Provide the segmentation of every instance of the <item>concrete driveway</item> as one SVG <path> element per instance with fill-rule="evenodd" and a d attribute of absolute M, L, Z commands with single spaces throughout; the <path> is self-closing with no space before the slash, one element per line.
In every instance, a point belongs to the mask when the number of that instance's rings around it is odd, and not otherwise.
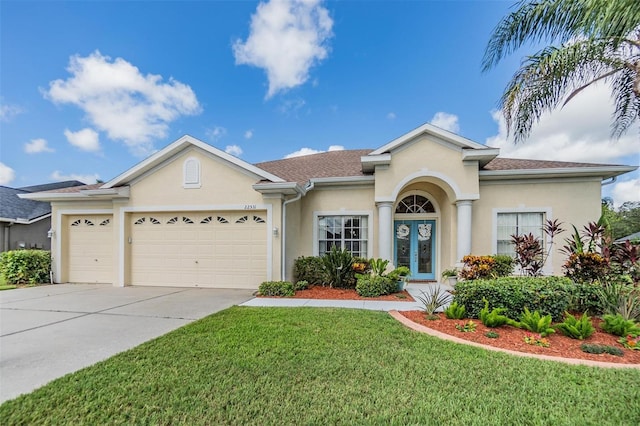
<path fill-rule="evenodd" d="M 252 298 L 252 290 L 151 287 L 132 287 L 116 288 L 110 285 L 80 284 L 59 284 L 4 291 L 0 292 L 0 403 L 24 393 L 28 393 L 54 379 L 88 366 L 215 312 L 246 301 Z"/>

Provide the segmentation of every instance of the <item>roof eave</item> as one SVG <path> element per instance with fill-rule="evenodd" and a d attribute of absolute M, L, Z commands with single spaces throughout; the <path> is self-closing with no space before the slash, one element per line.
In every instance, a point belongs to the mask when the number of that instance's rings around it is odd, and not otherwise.
<path fill-rule="evenodd" d="M 304 194 L 306 193 L 305 189 L 301 187 L 298 183 L 294 182 L 260 182 L 253 185 L 253 189 L 262 194 L 278 194 L 289 195 Z"/>
<path fill-rule="evenodd" d="M 479 170 L 479 180 L 501 180 L 516 179 L 572 177 L 597 177 L 604 180 L 637 170 L 638 166 L 603 166 L 601 167 L 582 167 L 560 168 L 528 169 L 500 170 Z"/>
<path fill-rule="evenodd" d="M 382 166 L 389 165 L 391 161 L 391 154 L 387 153 L 385 154 L 371 155 L 361 156 L 362 171 L 366 173 L 374 171 L 376 166 Z"/>
<path fill-rule="evenodd" d="M 47 201 L 51 202 L 56 201 L 75 200 L 100 199 L 106 199 L 129 198 L 130 191 L 128 186 L 120 186 L 122 187 L 102 189 L 82 190 L 75 192 L 60 193 L 52 192 L 43 192 L 37 193 L 19 194 L 18 197 L 25 199 L 41 201 Z"/>
<path fill-rule="evenodd" d="M 358 176 L 336 177 L 313 178 L 309 181 L 315 186 L 335 186 L 358 185 L 369 185 L 375 182 L 375 176 L 371 175 L 369 176 Z"/>
<path fill-rule="evenodd" d="M 478 161 L 480 167 L 483 167 L 489 163 L 499 155 L 500 151 L 498 148 L 487 148 L 483 149 L 463 149 L 462 153 L 462 157 L 463 161 Z"/>

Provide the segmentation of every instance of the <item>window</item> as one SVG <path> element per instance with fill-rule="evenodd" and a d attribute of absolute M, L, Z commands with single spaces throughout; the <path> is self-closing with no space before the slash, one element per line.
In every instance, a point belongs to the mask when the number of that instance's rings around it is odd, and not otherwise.
<path fill-rule="evenodd" d="M 396 208 L 396 213 L 435 213 L 435 209 L 433 205 L 430 200 L 423 196 L 419 195 L 409 195 L 401 200 Z"/>
<path fill-rule="evenodd" d="M 318 254 L 323 255 L 328 252 L 335 246 L 339 249 L 347 249 L 355 256 L 368 257 L 368 216 L 318 216 Z"/>
<path fill-rule="evenodd" d="M 497 213 L 497 254 L 504 255 L 515 256 L 514 248 L 511 239 L 512 235 L 532 234 L 544 243 L 543 233 L 542 229 L 544 220 L 544 213 L 536 212 L 527 212 L 525 213 Z"/>

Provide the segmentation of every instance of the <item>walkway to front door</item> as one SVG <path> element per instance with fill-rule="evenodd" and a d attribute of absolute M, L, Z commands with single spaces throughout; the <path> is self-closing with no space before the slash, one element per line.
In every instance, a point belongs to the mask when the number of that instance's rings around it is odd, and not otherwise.
<path fill-rule="evenodd" d="M 396 220 L 394 223 L 395 239 L 394 261 L 396 266 L 406 266 L 410 268 L 411 272 L 411 278 L 419 280 L 430 280 L 435 279 L 435 228 L 436 224 L 434 220 Z"/>

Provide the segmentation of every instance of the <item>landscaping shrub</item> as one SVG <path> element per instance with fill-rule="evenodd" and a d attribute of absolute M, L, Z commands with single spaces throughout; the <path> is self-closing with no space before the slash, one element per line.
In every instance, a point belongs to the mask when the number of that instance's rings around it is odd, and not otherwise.
<path fill-rule="evenodd" d="M 568 278 L 562 277 L 504 277 L 488 280 L 478 280 L 457 282 L 454 301 L 466 307 L 468 317 L 477 318 L 484 305 L 483 298 L 486 298 L 490 306 L 505 308 L 504 315 L 512 319 L 518 319 L 525 307 L 550 315 L 554 321 L 561 321 L 564 312 L 568 310 L 574 285 Z"/>
<path fill-rule="evenodd" d="M 328 282 L 323 262 L 321 257 L 313 256 L 306 257 L 304 256 L 300 256 L 294 262 L 294 276 L 296 281 L 306 281 L 311 285 L 323 285 Z"/>
<path fill-rule="evenodd" d="M 273 296 L 290 297 L 295 294 L 293 285 L 291 282 L 283 281 L 267 281 L 260 284 L 258 292 L 260 296 Z"/>
<path fill-rule="evenodd" d="M 640 288 L 633 285 L 628 276 L 621 276 L 614 280 L 605 281 L 598 289 L 598 293 L 602 307 L 602 311 L 607 314 L 620 314 L 624 319 L 631 320 L 636 320 L 640 319 Z"/>
<path fill-rule="evenodd" d="M 526 306 L 524 312 L 520 315 L 520 320 L 517 324 L 518 328 L 523 328 L 534 333 L 539 333 L 541 337 L 545 337 L 552 333 L 556 332 L 551 326 L 552 319 L 550 315 L 542 315 L 537 311 L 531 312 Z"/>
<path fill-rule="evenodd" d="M 495 263 L 492 269 L 493 275 L 496 277 L 504 277 L 509 276 L 513 273 L 515 261 L 511 256 L 505 255 L 493 255 L 492 257 Z"/>
<path fill-rule="evenodd" d="M 579 312 L 588 313 L 591 315 L 602 315 L 605 311 L 601 296 L 601 284 L 598 282 L 575 282 L 570 286 L 571 292 L 570 304 L 568 310 L 574 312 Z"/>
<path fill-rule="evenodd" d="M 50 278 L 49 274 L 51 262 L 51 256 L 50 252 L 41 250 L 15 250 L 5 252 L 0 255 L 0 274 L 4 275 L 7 284 L 15 285 L 18 284 L 36 284 L 49 282 Z"/>
<path fill-rule="evenodd" d="M 328 253 L 321 257 L 326 273 L 326 276 L 331 287 L 345 288 L 352 288 L 356 285 L 355 272 L 353 268 L 354 259 L 351 253 L 346 249 L 340 250 L 334 245 Z"/>
<path fill-rule="evenodd" d="M 428 316 L 432 316 L 435 314 L 436 310 L 451 302 L 452 298 L 451 294 L 436 285 L 429 288 L 426 293 L 423 291 L 421 292 L 422 296 L 418 296 L 417 298 L 423 305 L 422 307 L 425 311 Z"/>
<path fill-rule="evenodd" d="M 569 257 L 563 266 L 566 276 L 577 282 L 592 282 L 603 278 L 606 274 L 608 270 L 608 263 L 599 253 L 591 252 L 585 252 L 583 253 L 571 253 Z"/>
<path fill-rule="evenodd" d="M 493 277 L 493 269 L 496 262 L 492 256 L 480 256 L 468 255 L 463 257 L 462 262 L 463 260 L 464 265 L 459 273 L 459 278 L 466 280 L 488 279 Z"/>
<path fill-rule="evenodd" d="M 461 319 L 465 318 L 466 312 L 464 305 L 460 305 L 454 301 L 443 311 L 447 319 Z"/>
<path fill-rule="evenodd" d="M 495 308 L 489 312 L 489 305 L 487 300 L 483 299 L 486 306 L 479 312 L 479 317 L 481 321 L 486 327 L 493 328 L 499 327 L 504 325 L 512 321 L 506 316 L 501 314 L 506 310 L 503 308 Z"/>
<path fill-rule="evenodd" d="M 580 347 L 583 352 L 587 353 L 596 354 L 600 354 L 605 353 L 617 356 L 623 356 L 624 352 L 619 348 L 607 345 L 593 344 L 583 343 Z"/>
<path fill-rule="evenodd" d="M 619 336 L 633 335 L 634 336 L 640 335 L 640 327 L 634 322 L 636 321 L 626 319 L 619 314 L 612 315 L 608 314 L 602 317 L 603 321 L 601 327 L 605 332 Z"/>
<path fill-rule="evenodd" d="M 293 284 L 293 287 L 294 291 L 304 290 L 308 288 L 309 287 L 309 283 L 307 281 L 303 280 L 299 280 Z"/>
<path fill-rule="evenodd" d="M 397 282 L 385 276 L 360 275 L 357 280 L 356 291 L 361 297 L 376 297 L 393 293 L 397 291 Z"/>
<path fill-rule="evenodd" d="M 574 316 L 566 312 L 565 320 L 561 323 L 557 324 L 556 328 L 564 335 L 574 339 L 584 340 L 590 336 L 595 332 L 595 328 L 593 326 L 590 317 L 585 313 L 578 319 Z"/>

